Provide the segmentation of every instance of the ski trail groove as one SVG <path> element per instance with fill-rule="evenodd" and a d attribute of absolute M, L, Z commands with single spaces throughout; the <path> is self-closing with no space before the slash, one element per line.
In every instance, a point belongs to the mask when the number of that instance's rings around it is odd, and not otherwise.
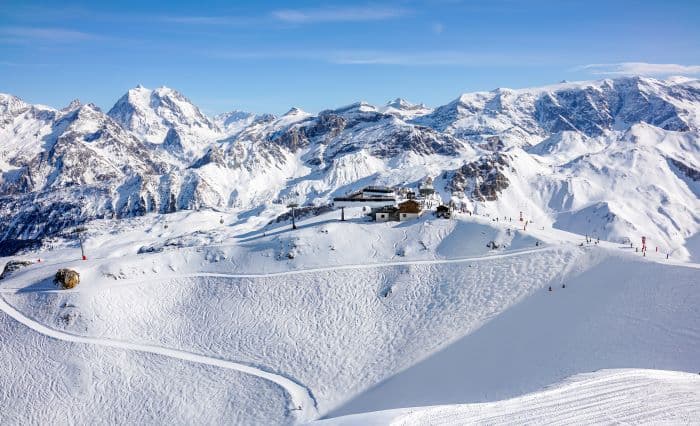
<path fill-rule="evenodd" d="M 395 266 L 414 265 L 436 265 L 486 261 L 512 257 L 539 252 L 556 251 L 560 247 L 543 247 L 539 248 L 515 250 L 510 252 L 492 255 L 443 259 L 406 260 L 360 264 L 349 264 L 324 267 L 299 269 L 266 273 L 242 273 L 236 274 L 209 272 L 203 272 L 183 273 L 171 275 L 160 275 L 155 279 L 159 280 L 189 278 L 262 278 L 291 276 L 309 273 L 361 269 L 370 269 Z M 13 294 L 36 292 L 48 293 L 57 292 L 61 293 L 99 291 L 99 289 L 81 289 L 77 287 L 73 289 L 50 289 L 42 288 L 29 290 L 22 288 L 0 287 L 0 293 Z M 113 281 L 118 286 L 124 286 L 140 284 L 144 282 L 145 278 L 135 278 Z M 574 245 L 570 248 L 577 249 Z"/>
<path fill-rule="evenodd" d="M 20 323 L 43 335 L 63 341 L 101 346 L 155 354 L 191 362 L 233 370 L 252 375 L 272 382 L 280 386 L 287 391 L 293 404 L 292 412 L 297 412 L 297 420 L 302 423 L 312 420 L 317 417 L 316 402 L 309 389 L 289 378 L 248 365 L 213 357 L 180 350 L 145 344 L 141 344 L 117 340 L 82 336 L 54 329 L 44 325 L 25 315 L 9 304 L 4 298 L 0 295 L 0 310 Z M 302 407 L 298 411 L 296 407 Z"/>

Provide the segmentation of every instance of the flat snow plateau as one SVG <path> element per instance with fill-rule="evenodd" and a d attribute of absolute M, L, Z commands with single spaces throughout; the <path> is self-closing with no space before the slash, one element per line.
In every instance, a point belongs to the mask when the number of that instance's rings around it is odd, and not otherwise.
<path fill-rule="evenodd" d="M 0 385 L 0 420 L 2 424 L 37 423 L 281 424 L 307 422 L 318 418 L 421 405 L 479 403 L 510 398 L 481 413 L 497 422 L 538 421 L 536 416 L 550 408 L 535 403 L 523 417 L 508 416 L 511 400 L 579 374 L 607 368 L 642 368 L 700 372 L 699 265 L 679 262 L 652 251 L 646 258 L 616 243 L 584 244 L 581 236 L 546 227 L 531 226 L 525 233 L 517 221 L 461 216 L 454 221 L 427 217 L 407 223 L 365 223 L 359 211 L 349 210 L 344 224 L 335 211 L 301 221 L 293 233 L 285 222 L 255 229 L 211 211 L 177 213 L 166 217 L 151 215 L 131 220 L 92 222 L 86 244 L 89 261 L 79 261 L 79 249 L 65 244 L 37 255 L 43 261 L 18 270 L 0 283 L 0 356 L 4 363 Z M 669 420 L 688 421 L 683 413 L 697 413 L 697 381 L 661 372 L 630 372 L 577 376 L 560 386 L 581 382 L 594 405 L 599 392 L 616 392 L 616 386 L 604 383 L 629 377 L 669 398 L 654 397 L 661 413 L 686 404 L 689 408 Z M 58 267 L 72 267 L 81 273 L 81 284 L 74 290 L 57 290 L 50 280 Z M 480 422 L 470 405 L 445 408 L 456 422 Z M 593 408 L 581 411 L 581 421 L 607 421 Z M 396 411 L 406 422 L 423 422 L 422 418 Z M 549 389 L 536 395 L 556 400 Z M 485 246 L 492 240 L 501 247 L 492 251 Z M 639 420 L 665 420 L 651 414 Z"/>

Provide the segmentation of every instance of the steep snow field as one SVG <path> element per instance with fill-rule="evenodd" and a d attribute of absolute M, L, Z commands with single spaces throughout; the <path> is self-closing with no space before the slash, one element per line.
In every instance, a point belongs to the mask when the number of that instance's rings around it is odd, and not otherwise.
<path fill-rule="evenodd" d="M 107 422 L 121 413 L 125 422 L 278 424 L 365 411 L 421 405 L 491 401 L 532 392 L 576 374 L 604 368 L 638 367 L 698 371 L 700 325 L 698 267 L 652 252 L 646 257 L 616 243 L 582 244 L 584 237 L 548 227 L 531 227 L 522 232 L 520 223 L 462 214 L 457 220 L 434 219 L 429 214 L 416 221 L 378 224 L 365 222 L 359 210 L 349 209 L 347 222 L 340 222 L 338 210 L 301 220 L 295 232 L 285 222 L 259 227 L 237 217 L 210 211 L 155 215 L 120 221 L 98 220 L 88 225 L 88 261 L 79 260 L 79 248 L 57 241 L 53 250 L 35 254 L 43 261 L 19 270 L 0 282 L 2 351 L 12 374 L 0 374 L 0 402 L 13 410 L 0 412 L 2 423 L 17 423 L 26 418 L 47 423 L 51 406 L 58 404 L 84 421 Z M 58 267 L 73 267 L 81 273 L 82 283 L 74 290 L 56 290 L 50 279 Z M 160 407 L 164 398 L 168 416 L 156 419 L 148 407 Z M 485 247 L 492 240 L 500 246 L 496 251 Z M 40 377 L 40 390 L 29 377 Z M 180 414 L 189 405 L 194 407 L 190 413 Z M 94 380 L 105 385 L 95 391 Z"/>
<path fill-rule="evenodd" d="M 332 414 L 343 414 L 409 406 L 500 400 L 531 392 L 579 373 L 608 368 L 632 367 L 699 372 L 700 346 L 700 269 L 697 265 L 689 267 L 668 266 L 602 253 L 576 259 L 587 264 L 583 273 L 570 275 L 550 292 L 544 288 L 503 313 L 476 331 L 351 401 Z"/>
<path fill-rule="evenodd" d="M 390 410 L 381 412 L 352 415 L 318 422 L 319 425 L 403 425 L 506 424 L 545 424 L 555 425 L 608 423 L 613 424 L 695 424 L 700 416 L 700 376 L 695 374 L 652 370 L 620 369 L 581 374 L 544 390 L 507 400 L 485 403 Z"/>

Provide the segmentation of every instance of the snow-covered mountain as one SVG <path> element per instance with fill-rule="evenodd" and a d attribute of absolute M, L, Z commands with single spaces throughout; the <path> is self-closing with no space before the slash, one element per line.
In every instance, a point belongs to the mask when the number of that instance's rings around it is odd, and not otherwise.
<path fill-rule="evenodd" d="M 515 217 L 521 211 L 538 226 L 550 225 L 615 240 L 646 235 L 653 243 L 686 257 L 685 240 L 700 231 L 700 81 L 682 78 L 663 80 L 637 77 L 589 82 L 567 83 L 533 89 L 505 89 L 460 95 L 456 100 L 434 110 L 399 99 L 379 107 L 362 102 L 313 114 L 294 108 L 280 117 L 236 111 L 210 118 L 179 93 L 171 89 L 132 88 L 105 114 L 94 106 L 73 104 L 62 110 L 28 104 L 13 96 L 0 94 L 0 241 L 39 239 L 95 217 L 121 217 L 204 207 L 236 212 L 248 219 L 263 210 L 282 212 L 287 201 L 318 205 L 327 203 L 333 197 L 367 184 L 413 185 L 430 175 L 443 199 L 464 203 L 474 210 L 496 216 Z"/>
<path fill-rule="evenodd" d="M 395 115 L 401 118 L 413 118 L 427 114 L 433 111 L 433 110 L 424 104 L 414 104 L 402 98 L 396 98 L 378 109 L 383 113 Z"/>
<path fill-rule="evenodd" d="M 577 131 L 591 138 L 613 130 L 625 130 L 636 123 L 644 122 L 670 131 L 686 131 L 692 128 L 697 129 L 700 122 L 698 107 L 700 100 L 700 86 L 697 81 L 677 78 L 664 81 L 648 78 L 635 77 L 587 82 L 565 83 L 533 89 L 497 89 L 490 92 L 465 93 L 447 105 L 436 108 L 433 113 L 417 118 L 417 122 L 462 138 L 480 142 L 491 136 L 496 136 L 507 145 L 523 146 L 534 145 L 550 135 L 563 131 Z"/>
<path fill-rule="evenodd" d="M 182 148 L 191 151 L 195 151 L 203 145 L 216 139 L 222 131 L 215 122 L 204 114 L 184 96 L 175 90 L 165 87 L 152 90 L 140 85 L 128 91 L 109 111 L 108 115 L 122 126 L 144 141 L 157 144 L 163 143 L 178 136 L 183 144 Z"/>

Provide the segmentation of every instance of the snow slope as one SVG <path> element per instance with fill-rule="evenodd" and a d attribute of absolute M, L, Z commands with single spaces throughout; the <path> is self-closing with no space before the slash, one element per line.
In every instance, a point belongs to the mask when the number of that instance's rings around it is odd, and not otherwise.
<path fill-rule="evenodd" d="M 308 419 L 315 415 L 315 404 L 306 389 L 285 377 L 280 376 L 249 366 L 216 358 L 203 356 L 196 354 L 157 346 L 137 344 L 101 338 L 93 338 L 80 336 L 70 333 L 62 332 L 45 326 L 25 316 L 8 304 L 0 296 L 0 310 L 18 322 L 39 333 L 62 341 L 115 348 L 160 355 L 193 363 L 202 364 L 238 371 L 267 380 L 280 386 L 289 392 L 294 407 L 300 407 L 299 420 Z"/>
<path fill-rule="evenodd" d="M 340 224 L 336 211 L 301 221 L 294 234 L 283 224 L 241 232 L 249 226 L 246 222 L 231 226 L 218 224 L 216 212 L 190 212 L 164 229 L 157 214 L 130 221 L 106 221 L 104 230 L 93 226 L 87 240 L 90 261 L 74 260 L 80 252 L 63 246 L 41 254 L 42 262 L 20 270 L 0 283 L 1 309 L 29 327 L 18 333 L 22 337 L 39 331 L 50 337 L 69 340 L 65 345 L 144 353 L 144 357 L 165 357 L 167 366 L 183 362 L 213 365 L 248 373 L 243 381 L 263 379 L 277 390 L 242 409 L 251 415 L 236 422 L 253 423 L 259 414 L 268 423 L 290 422 L 350 411 L 349 407 L 374 410 L 357 402 L 457 347 L 486 333 L 482 347 L 493 361 L 472 370 L 474 387 L 465 388 L 444 379 L 445 393 L 436 388 L 430 392 L 446 399 L 426 403 L 462 403 L 519 395 L 590 369 L 633 366 L 692 370 L 700 350 L 691 338 L 700 330 L 692 311 L 697 305 L 697 268 L 651 263 L 666 260 L 659 254 L 646 261 L 613 243 L 578 246 L 583 237 L 550 228 L 507 233 L 514 225 L 476 216 L 449 221 L 429 218 L 398 224 L 372 224 L 353 219 Z M 559 339 L 547 340 L 542 318 L 573 325 L 570 341 L 588 342 L 593 350 L 574 352 L 574 362 L 550 360 L 550 352 L 571 350 Z M 77 268 L 83 281 L 75 291 L 56 291 L 49 281 L 58 266 Z M 495 371 L 495 365 L 517 349 L 524 353 L 519 369 L 509 375 Z M 638 277 L 676 277 L 665 294 L 653 279 L 642 293 L 632 280 Z M 138 245 L 150 237 L 153 246 L 172 237 L 184 244 L 163 246 L 164 250 L 137 254 Z M 420 392 L 411 379 L 400 399 L 381 397 L 404 408 Z M 464 377 L 449 358 L 433 376 Z M 609 328 L 609 333 L 592 332 L 586 324 L 575 326 L 589 312 L 601 319 L 591 325 Z M 598 293 L 592 290 L 621 271 L 631 277 Z M 99 417 L 91 395 L 81 412 L 86 419 Z M 493 252 L 485 246 L 493 238 L 508 246 Z M 679 332 L 663 338 L 661 330 L 683 323 Z M 622 329 L 629 335 L 624 347 L 614 352 Z M 0 393 L 4 403 L 15 404 L 19 394 Z M 16 416 L 42 416 L 27 405 Z M 557 286 L 565 279 L 568 288 L 547 292 L 547 285 Z M 261 406 L 284 407 L 283 411 L 261 412 Z M 646 313 L 647 323 L 629 315 L 637 311 Z M 636 349 L 630 365 L 617 363 Z M 653 351 L 639 342 L 662 342 Z M 148 404 L 157 404 L 158 395 L 145 395 Z M 499 323 L 522 325 L 517 333 Z M 108 410 L 116 412 L 124 409 L 117 400 Z M 618 299 L 625 300 L 627 307 L 616 312 Z M 38 374 L 37 367 L 21 367 L 30 374 Z M 222 414 L 211 421 L 219 422 L 229 418 Z M 528 337 L 540 343 L 531 347 Z M 523 318 L 523 310 L 534 318 Z"/>
<path fill-rule="evenodd" d="M 566 288 L 555 282 L 552 292 L 542 289 L 473 333 L 354 399 L 331 415 L 338 415 L 409 406 L 488 401 L 509 398 L 531 392 L 576 374 L 607 368 L 650 368 L 697 372 L 700 349 L 700 316 L 698 312 L 700 278 L 700 268 L 696 265 L 688 267 L 669 266 L 599 253 L 576 260 L 583 272 L 559 280 Z"/>
<path fill-rule="evenodd" d="M 0 312 L 0 357 L 3 367 L 0 377 L 0 422 L 9 425 L 34 424 L 181 424 L 210 423 L 256 424 L 269 423 L 272 418 L 284 418 L 288 410 L 283 389 L 266 380 L 232 370 L 142 352 L 67 342 L 42 335 Z"/>
<path fill-rule="evenodd" d="M 700 378 L 697 374 L 652 370 L 630 369 L 620 369 L 581 374 L 537 392 L 506 400 L 484 403 L 444 406 L 420 407 L 353 415 L 315 422 L 320 425 L 406 425 L 501 424 L 539 424 L 544 423 L 554 425 L 606 423 L 641 424 L 695 424 L 700 416 Z"/>

